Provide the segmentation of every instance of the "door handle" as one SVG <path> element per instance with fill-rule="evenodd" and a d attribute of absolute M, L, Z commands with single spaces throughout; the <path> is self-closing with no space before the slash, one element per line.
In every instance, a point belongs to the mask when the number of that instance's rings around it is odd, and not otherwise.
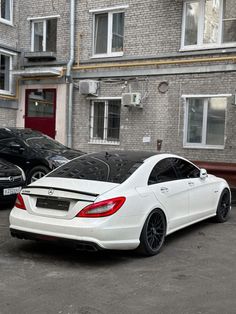
<path fill-rule="evenodd" d="M 194 182 L 188 182 L 188 185 L 192 187 L 193 185 L 194 187 Z"/>
<path fill-rule="evenodd" d="M 166 187 L 161 187 L 160 190 L 162 193 L 166 193 L 170 190 Z"/>

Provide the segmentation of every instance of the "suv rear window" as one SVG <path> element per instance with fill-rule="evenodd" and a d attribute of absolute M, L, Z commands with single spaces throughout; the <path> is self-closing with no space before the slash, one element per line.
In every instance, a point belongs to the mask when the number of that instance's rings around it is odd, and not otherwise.
<path fill-rule="evenodd" d="M 57 169 L 47 176 L 52 177 L 71 178 L 100 181 L 116 183 L 122 183 L 143 163 L 143 159 L 136 158 L 135 159 L 133 155 L 132 158 L 127 158 L 131 156 L 128 156 L 119 154 L 101 153 L 96 154 L 84 155 L 71 161 Z"/>

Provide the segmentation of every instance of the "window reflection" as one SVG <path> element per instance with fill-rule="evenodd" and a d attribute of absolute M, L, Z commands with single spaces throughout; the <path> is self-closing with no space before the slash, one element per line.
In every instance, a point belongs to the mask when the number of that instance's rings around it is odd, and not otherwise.
<path fill-rule="evenodd" d="M 186 6 L 186 13 L 185 32 L 185 45 L 195 45 L 197 44 L 198 34 L 198 30 L 199 10 L 199 4 L 196 0 L 196 2 L 187 3 Z"/>
<path fill-rule="evenodd" d="M 203 42 L 206 43 L 217 43 L 219 31 L 220 13 L 220 7 L 219 3 L 214 0 L 207 0 L 205 4 L 205 12 L 204 25 L 204 29 Z"/>
<path fill-rule="evenodd" d="M 207 126 L 207 131 L 206 144 L 213 145 L 223 145 L 224 143 L 224 137 L 225 119 L 225 115 L 226 107 L 227 103 L 226 98 L 211 98 L 209 101 L 208 105 Z"/>
<path fill-rule="evenodd" d="M 204 104 L 203 99 L 190 99 L 189 101 L 188 114 L 188 122 L 187 141 L 190 143 L 201 143 L 202 141 L 202 136 L 203 116 L 203 108 Z"/>

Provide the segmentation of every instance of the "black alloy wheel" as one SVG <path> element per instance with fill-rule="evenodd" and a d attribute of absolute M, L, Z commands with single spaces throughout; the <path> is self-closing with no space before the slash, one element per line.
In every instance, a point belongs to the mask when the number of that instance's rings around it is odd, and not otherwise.
<path fill-rule="evenodd" d="M 154 209 L 149 215 L 146 220 L 141 233 L 139 251 L 143 254 L 147 256 L 150 256 L 158 254 L 164 242 L 166 233 L 166 222 L 164 214 L 160 209 Z"/>
<path fill-rule="evenodd" d="M 224 189 L 219 200 L 219 201 L 216 213 L 216 221 L 220 223 L 227 221 L 230 209 L 230 193 L 228 189 Z"/>

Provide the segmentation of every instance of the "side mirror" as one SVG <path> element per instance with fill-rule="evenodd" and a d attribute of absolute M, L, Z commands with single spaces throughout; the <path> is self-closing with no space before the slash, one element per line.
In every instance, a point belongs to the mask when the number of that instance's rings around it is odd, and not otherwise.
<path fill-rule="evenodd" d="M 205 169 L 200 169 L 200 179 L 206 179 L 204 178 L 208 177 L 207 170 Z"/>
<path fill-rule="evenodd" d="M 24 151 L 24 148 L 19 144 L 14 142 L 10 142 L 8 145 L 9 148 L 16 151 L 20 151 L 20 152 Z"/>

